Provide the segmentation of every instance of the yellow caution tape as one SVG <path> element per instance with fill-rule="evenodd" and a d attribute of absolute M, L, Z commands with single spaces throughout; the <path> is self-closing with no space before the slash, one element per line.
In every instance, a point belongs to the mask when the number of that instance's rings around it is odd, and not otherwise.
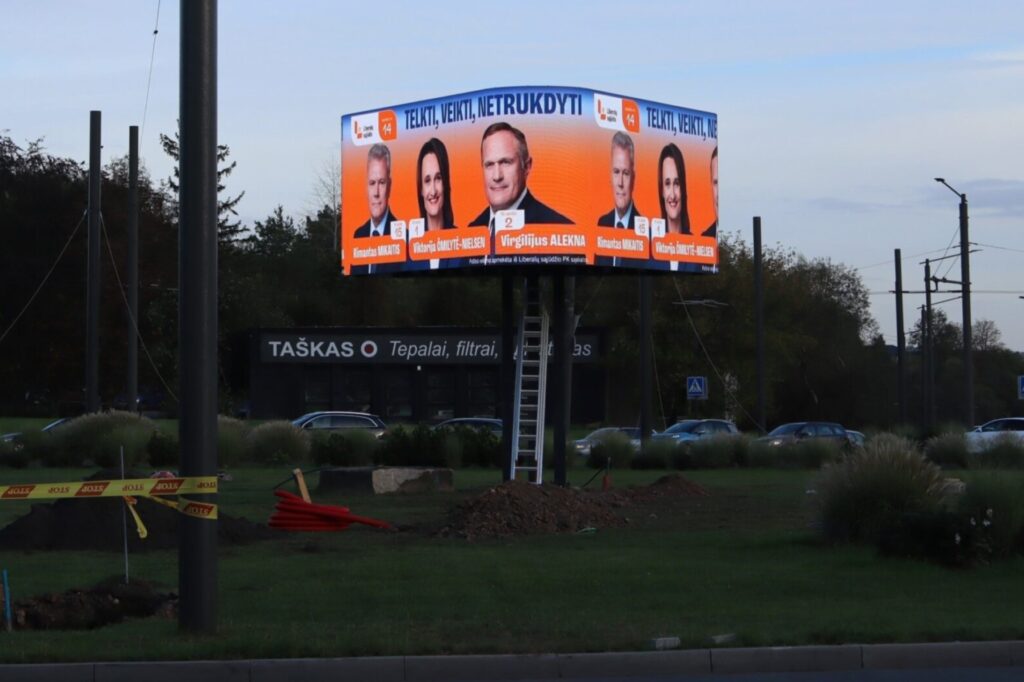
<path fill-rule="evenodd" d="M 148 534 L 133 506 L 134 502 L 127 501 L 135 497 L 144 497 L 172 508 L 190 517 L 209 519 L 218 519 L 217 505 L 183 499 L 177 502 L 161 499 L 161 496 L 188 494 L 215 494 L 218 490 L 218 480 L 216 476 L 196 477 L 130 479 L 99 481 L 86 481 L 34 484 L 0 485 L 0 500 L 51 499 L 78 499 L 108 497 L 124 497 L 134 518 L 141 538 Z"/>
<path fill-rule="evenodd" d="M 148 535 L 148 530 L 143 523 L 141 518 L 135 508 L 137 502 L 136 498 L 129 496 L 125 496 L 123 499 L 135 522 L 138 535 L 141 539 L 145 539 Z"/>
<path fill-rule="evenodd" d="M 216 476 L 200 477 L 128 479 L 120 480 L 88 481 L 36 484 L 24 484 L 0 486 L 0 500 L 37 499 L 85 498 L 96 497 L 152 496 L 187 494 L 216 494 L 218 489 L 218 481 Z"/>
<path fill-rule="evenodd" d="M 148 497 L 152 501 L 176 510 L 186 515 L 198 518 L 214 519 L 218 519 L 217 506 L 213 504 L 197 502 L 189 500 L 184 500 L 185 504 L 181 504 L 181 501 L 166 500 L 158 497 Z"/>

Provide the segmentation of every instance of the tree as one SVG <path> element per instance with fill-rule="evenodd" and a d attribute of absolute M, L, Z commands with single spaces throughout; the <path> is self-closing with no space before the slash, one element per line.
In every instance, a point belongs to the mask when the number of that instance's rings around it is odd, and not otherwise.
<path fill-rule="evenodd" d="M 217 172 L 218 212 L 218 243 L 222 246 L 233 245 L 244 239 L 245 229 L 238 220 L 231 221 L 233 217 L 237 217 L 236 207 L 245 194 L 244 190 L 234 197 L 228 196 L 221 198 L 226 187 L 225 182 L 238 164 L 234 161 L 227 163 L 231 151 L 227 145 L 219 144 L 217 148 L 217 159 L 219 166 Z M 180 158 L 179 132 L 175 131 L 173 139 L 162 132 L 159 137 L 161 145 L 166 154 L 174 160 L 175 164 L 172 175 L 166 182 L 167 186 L 172 194 L 177 197 L 179 190 L 180 171 L 178 165 Z"/>

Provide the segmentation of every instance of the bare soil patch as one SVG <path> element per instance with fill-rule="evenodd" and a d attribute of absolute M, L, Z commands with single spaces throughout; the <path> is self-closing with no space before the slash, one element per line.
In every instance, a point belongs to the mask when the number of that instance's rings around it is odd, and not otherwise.
<path fill-rule="evenodd" d="M 65 592 L 41 595 L 16 602 L 12 605 L 12 613 L 15 629 L 51 630 L 92 629 L 120 622 L 128 618 L 138 618 L 159 615 L 170 618 L 176 617 L 178 596 L 172 592 L 161 592 L 151 583 L 141 580 L 134 580 L 126 584 L 118 577 L 102 581 L 93 587 L 85 589 L 72 589 Z"/>
<path fill-rule="evenodd" d="M 438 531 L 439 535 L 470 540 L 556 533 L 574 533 L 590 528 L 614 528 L 628 525 L 633 508 L 639 504 L 645 505 L 680 496 L 708 496 L 707 490 L 679 475 L 668 475 L 648 486 L 602 491 L 593 491 L 547 485 L 535 485 L 518 481 L 507 482 L 488 489 L 479 495 L 455 506 L 449 516 L 448 523 Z"/>

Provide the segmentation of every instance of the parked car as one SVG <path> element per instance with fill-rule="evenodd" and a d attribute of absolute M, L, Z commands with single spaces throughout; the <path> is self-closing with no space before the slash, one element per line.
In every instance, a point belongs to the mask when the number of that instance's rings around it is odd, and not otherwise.
<path fill-rule="evenodd" d="M 469 428 L 492 432 L 499 440 L 502 436 L 503 428 L 503 423 L 500 419 L 483 417 L 464 417 L 462 418 L 454 418 L 443 421 L 435 425 L 433 429 L 454 428 Z"/>
<path fill-rule="evenodd" d="M 614 434 L 622 434 L 629 438 L 630 443 L 633 447 L 635 452 L 639 452 L 640 448 L 640 429 L 635 427 L 629 427 L 614 426 L 600 428 L 590 433 L 583 438 L 575 441 L 573 445 L 576 453 L 583 457 L 589 457 L 593 446 Z"/>
<path fill-rule="evenodd" d="M 292 421 L 293 425 L 302 429 L 314 431 L 326 431 L 350 429 L 366 429 L 380 439 L 387 427 L 385 423 L 379 416 L 362 412 L 336 411 L 320 411 L 306 414 Z"/>
<path fill-rule="evenodd" d="M 842 447 L 851 447 L 851 441 L 847 430 L 838 423 L 828 422 L 795 422 L 781 425 L 756 441 L 774 447 L 786 445 L 810 439 L 833 442 Z"/>
<path fill-rule="evenodd" d="M 12 432 L 0 435 L 0 441 L 14 443 L 18 443 L 23 439 L 24 433 L 22 432 Z M 42 427 L 41 432 L 44 433 L 50 433 L 50 432 L 71 420 L 71 418 L 59 418 Z"/>
<path fill-rule="evenodd" d="M 676 443 L 684 443 L 717 436 L 730 435 L 737 435 L 741 433 L 732 421 L 719 419 L 689 419 L 679 421 L 663 431 L 652 435 L 652 441 L 670 441 Z"/>
<path fill-rule="evenodd" d="M 861 432 L 854 430 L 847 429 L 846 431 L 850 445 L 856 448 L 863 448 L 866 442 L 866 436 Z"/>
<path fill-rule="evenodd" d="M 965 438 L 969 452 L 979 452 L 992 446 L 999 439 L 1015 439 L 1024 446 L 1024 417 L 1010 417 L 992 420 L 965 433 Z"/>

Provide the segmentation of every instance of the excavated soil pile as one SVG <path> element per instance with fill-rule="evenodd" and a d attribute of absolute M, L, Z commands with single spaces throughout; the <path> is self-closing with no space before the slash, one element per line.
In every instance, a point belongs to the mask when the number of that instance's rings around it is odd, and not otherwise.
<path fill-rule="evenodd" d="M 129 617 L 137 618 L 158 615 L 175 617 L 177 605 L 177 595 L 173 593 L 160 593 L 152 584 L 136 579 L 125 585 L 122 578 L 110 578 L 89 589 L 74 589 L 58 594 L 49 594 L 30 598 L 13 604 L 12 613 L 15 629 L 54 630 L 90 629 L 120 622 Z"/>
<path fill-rule="evenodd" d="M 526 535 L 577 532 L 586 528 L 605 528 L 627 526 L 629 508 L 635 503 L 655 502 L 671 497 L 709 495 L 704 488 L 678 475 L 669 475 L 649 486 L 604 492 L 583 490 L 545 485 L 538 486 L 518 481 L 504 483 L 456 506 L 451 513 L 448 524 L 439 531 L 439 535 L 469 539 L 522 536 Z"/>
<path fill-rule="evenodd" d="M 626 493 L 633 502 L 654 502 L 665 498 L 687 496 L 707 497 L 709 493 L 704 487 L 678 474 L 671 474 L 662 477 L 648 486 L 630 488 Z"/>
<path fill-rule="evenodd" d="M 29 513 L 0 530 L 0 549 L 15 550 L 76 550 L 123 551 L 123 526 L 124 503 L 121 498 L 98 498 L 85 500 L 61 499 L 49 504 L 33 504 Z M 139 498 L 136 508 L 148 533 L 147 539 L 140 539 L 131 515 L 127 519 L 129 552 L 139 552 L 176 548 L 178 544 L 178 529 L 180 513 L 145 498 Z M 221 545 L 244 544 L 280 536 L 267 526 L 227 515 L 221 512 L 218 519 L 218 540 Z M 106 469 L 91 477 L 90 480 L 108 480 L 121 477 Z M 146 475 L 129 471 L 127 478 L 140 478 Z"/>

